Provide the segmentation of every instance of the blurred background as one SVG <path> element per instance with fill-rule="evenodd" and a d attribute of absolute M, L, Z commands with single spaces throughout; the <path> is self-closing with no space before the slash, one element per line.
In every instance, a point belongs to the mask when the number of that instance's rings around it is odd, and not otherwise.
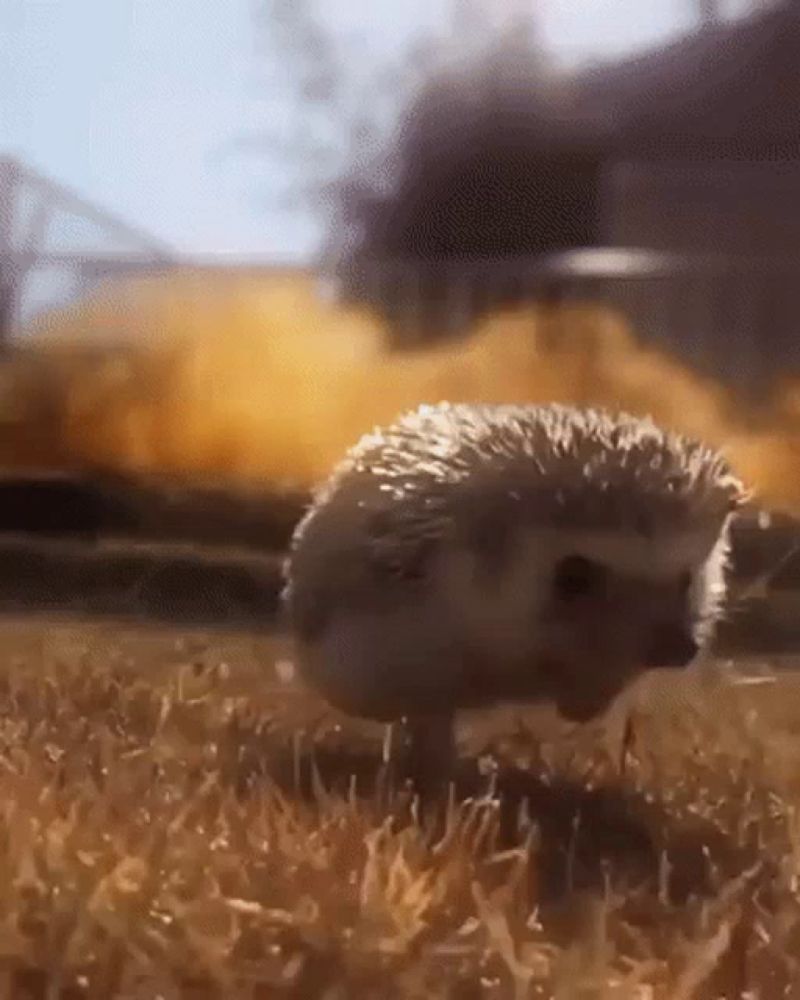
<path fill-rule="evenodd" d="M 443 400 L 599 403 L 647 415 L 722 447 L 755 492 L 753 511 L 740 527 L 738 567 L 751 582 L 766 568 L 785 570 L 800 539 L 800 342 L 800 0 L 538 0 L 235 0 L 124 0 L 102 7 L 88 0 L 4 0 L 0 13 L 0 537 L 125 539 L 127 544 L 190 544 L 208 553 L 280 553 L 313 485 L 357 436 L 418 402 Z"/>

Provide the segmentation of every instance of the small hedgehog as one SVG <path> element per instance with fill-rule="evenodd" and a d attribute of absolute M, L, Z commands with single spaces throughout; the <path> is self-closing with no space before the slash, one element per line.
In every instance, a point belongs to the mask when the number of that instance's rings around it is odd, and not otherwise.
<path fill-rule="evenodd" d="M 453 761 L 453 717 L 456 710 L 502 702 L 552 701 L 565 719 L 581 723 L 601 714 L 633 678 L 650 667 L 685 667 L 710 637 L 724 597 L 730 517 L 747 500 L 742 485 L 719 454 L 704 445 L 661 429 L 649 420 L 559 405 L 452 405 L 423 406 L 361 439 L 331 476 L 296 529 L 287 562 L 284 600 L 301 675 L 334 705 L 350 714 L 386 721 L 408 718 L 419 764 L 433 773 L 447 772 Z"/>

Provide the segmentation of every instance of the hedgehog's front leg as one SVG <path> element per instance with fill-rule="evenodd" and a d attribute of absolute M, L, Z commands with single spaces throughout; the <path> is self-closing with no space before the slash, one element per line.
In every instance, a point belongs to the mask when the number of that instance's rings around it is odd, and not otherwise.
<path fill-rule="evenodd" d="M 454 779 L 457 756 L 454 729 L 454 716 L 451 711 L 413 716 L 406 721 L 410 744 L 407 767 L 407 772 L 423 808 L 446 801 L 451 783 Z"/>

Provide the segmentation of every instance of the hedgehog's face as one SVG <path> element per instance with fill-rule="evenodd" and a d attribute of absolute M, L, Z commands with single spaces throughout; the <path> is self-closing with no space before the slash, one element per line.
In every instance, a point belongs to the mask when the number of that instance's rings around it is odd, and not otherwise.
<path fill-rule="evenodd" d="M 537 633 L 539 668 L 561 713 L 573 721 L 585 721 L 601 712 L 636 675 L 650 668 L 684 667 L 692 661 L 709 634 L 707 626 L 718 602 L 710 589 L 723 587 L 721 565 L 724 558 L 725 533 L 720 529 L 692 537 L 663 539 L 657 544 L 635 538 L 591 536 L 562 538 L 552 557 L 549 587 L 542 592 Z"/>

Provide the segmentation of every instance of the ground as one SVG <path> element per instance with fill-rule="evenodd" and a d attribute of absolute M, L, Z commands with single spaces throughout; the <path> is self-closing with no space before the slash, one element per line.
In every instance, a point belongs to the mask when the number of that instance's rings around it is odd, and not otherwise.
<path fill-rule="evenodd" d="M 791 664 L 737 664 L 748 684 L 735 684 L 725 663 L 681 678 L 654 675 L 623 701 L 603 725 L 568 731 L 547 708 L 476 714 L 461 721 L 462 772 L 444 829 L 420 829 L 402 789 L 391 795 L 381 765 L 384 727 L 346 720 L 327 708 L 292 678 L 287 643 L 277 636 L 157 627 L 141 623 L 30 616 L 0 619 L 0 981 L 3 996 L 19 998 L 83 997 L 414 998 L 632 997 L 653 998 L 800 996 L 800 676 Z M 630 715 L 633 737 L 624 765 L 619 754 L 623 722 Z"/>

